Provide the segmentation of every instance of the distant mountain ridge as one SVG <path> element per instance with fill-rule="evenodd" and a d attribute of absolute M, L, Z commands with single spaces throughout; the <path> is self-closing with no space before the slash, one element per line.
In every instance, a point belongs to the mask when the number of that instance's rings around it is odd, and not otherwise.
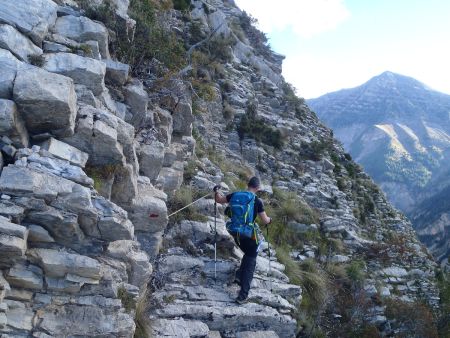
<path fill-rule="evenodd" d="M 446 187 L 450 186 L 449 168 L 450 148 L 450 96 L 433 90 L 413 78 L 390 72 L 384 72 L 360 86 L 327 94 L 315 99 L 308 100 L 308 104 L 326 124 L 332 128 L 336 137 L 343 143 L 345 148 L 381 186 L 393 204 L 417 221 L 427 244 L 434 240 L 427 231 L 427 225 L 422 215 L 433 213 L 433 210 L 423 210 L 424 207 L 432 208 L 436 205 L 435 196 L 450 198 L 445 192 L 449 191 Z M 441 214 L 450 211 L 444 207 L 437 208 L 438 214 L 432 216 L 433 221 L 440 220 L 439 227 L 429 225 L 435 230 L 442 227 L 441 233 L 447 234 L 441 242 L 447 242 L 450 224 L 442 220 Z M 434 251 L 439 251 L 439 257 L 448 256 L 447 250 L 443 250 L 442 245 L 438 245 L 439 249 L 432 247 Z"/>

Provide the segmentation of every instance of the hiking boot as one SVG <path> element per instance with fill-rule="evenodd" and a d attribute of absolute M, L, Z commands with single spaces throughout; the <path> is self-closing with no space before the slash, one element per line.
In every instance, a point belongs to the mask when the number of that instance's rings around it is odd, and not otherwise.
<path fill-rule="evenodd" d="M 238 296 L 235 300 L 235 302 L 239 304 L 240 305 L 242 305 L 248 303 L 248 298 L 244 298 L 240 296 Z"/>

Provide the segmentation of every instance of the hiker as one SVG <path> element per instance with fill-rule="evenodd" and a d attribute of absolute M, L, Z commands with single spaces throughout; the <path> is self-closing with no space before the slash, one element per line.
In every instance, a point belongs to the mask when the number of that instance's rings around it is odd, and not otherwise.
<path fill-rule="evenodd" d="M 255 270 L 258 251 L 258 243 L 257 226 L 255 220 L 258 215 L 264 224 L 270 224 L 272 220 L 267 215 L 265 211 L 263 202 L 256 195 L 260 188 L 260 180 L 256 177 L 252 177 L 249 181 L 247 187 L 247 191 L 239 191 L 224 196 L 219 192 L 220 186 L 214 186 L 215 197 L 215 201 L 222 204 L 229 203 L 227 215 L 232 218 L 227 224 L 227 229 L 233 236 L 237 244 L 244 253 L 240 267 L 237 271 L 235 282 L 240 283 L 241 288 L 238 296 L 235 301 L 240 305 L 246 302 Z"/>

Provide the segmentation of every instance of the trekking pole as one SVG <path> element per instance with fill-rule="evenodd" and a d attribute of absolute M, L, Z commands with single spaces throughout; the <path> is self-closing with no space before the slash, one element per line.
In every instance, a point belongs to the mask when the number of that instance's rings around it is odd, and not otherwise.
<path fill-rule="evenodd" d="M 185 209 L 194 204 L 200 200 L 205 198 L 206 197 L 210 195 L 210 193 L 209 193 L 205 195 L 192 202 L 178 210 L 174 212 L 167 216 L 169 217 L 169 218 L 174 215 Z M 154 215 L 150 215 L 151 218 Z"/>
<path fill-rule="evenodd" d="M 266 227 L 267 239 L 268 247 L 269 265 L 268 277 L 269 281 L 269 287 L 271 292 L 273 291 L 272 286 L 271 277 L 271 253 L 270 249 L 269 234 L 269 226 L 267 223 Z"/>
<path fill-rule="evenodd" d="M 216 222 L 217 218 L 217 203 L 215 199 L 214 208 L 214 280 L 216 283 L 217 265 L 217 226 Z"/>

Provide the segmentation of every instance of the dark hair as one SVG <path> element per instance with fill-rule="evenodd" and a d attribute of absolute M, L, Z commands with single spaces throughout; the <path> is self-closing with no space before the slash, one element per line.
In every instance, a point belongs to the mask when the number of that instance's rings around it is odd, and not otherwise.
<path fill-rule="evenodd" d="M 258 178 L 255 176 L 251 178 L 248 183 L 248 187 L 256 189 L 260 187 L 260 182 L 259 178 Z"/>

